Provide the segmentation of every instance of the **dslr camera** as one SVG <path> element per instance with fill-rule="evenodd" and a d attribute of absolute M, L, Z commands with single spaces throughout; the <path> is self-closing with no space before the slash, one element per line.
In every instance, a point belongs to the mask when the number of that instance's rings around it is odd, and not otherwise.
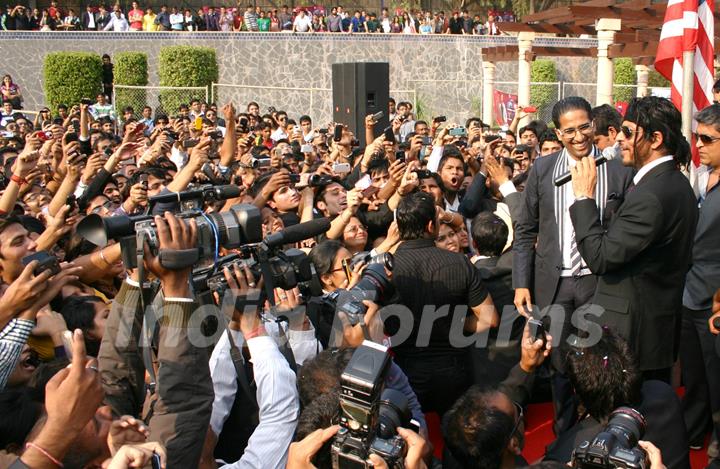
<path fill-rule="evenodd" d="M 584 441 L 573 451 L 572 464 L 574 468 L 589 469 L 622 468 L 645 469 L 650 467 L 649 461 L 646 452 L 638 446 L 638 442 L 644 434 L 646 425 L 644 417 L 635 409 L 628 407 L 619 407 L 611 413 L 607 427 L 595 436 L 592 441 Z"/>
<path fill-rule="evenodd" d="M 390 364 L 390 358 L 387 347 L 365 340 L 362 345 L 357 348 L 341 376 L 340 413 L 340 429 L 331 443 L 331 458 L 334 469 L 369 468 L 373 466 L 366 462 L 370 454 L 381 456 L 390 468 L 404 468 L 405 442 L 397 433 L 398 426 L 420 431 L 416 421 L 412 420 L 407 398 L 403 393 L 392 389 L 384 389 L 385 378 Z"/>

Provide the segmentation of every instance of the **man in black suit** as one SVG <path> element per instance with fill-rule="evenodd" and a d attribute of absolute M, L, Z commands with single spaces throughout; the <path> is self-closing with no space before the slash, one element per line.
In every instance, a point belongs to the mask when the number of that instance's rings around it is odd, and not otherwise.
<path fill-rule="evenodd" d="M 686 429 L 683 419 L 681 403 L 670 385 L 664 382 L 653 380 L 643 382 L 642 375 L 626 341 L 607 329 L 597 343 L 588 348 L 572 348 L 568 355 L 567 369 L 573 387 L 585 409 L 585 417 L 547 447 L 545 458 L 566 463 L 570 461 L 573 449 L 585 441 L 592 441 L 597 434 L 605 429 L 612 412 L 622 406 L 632 407 L 642 415 L 646 424 L 643 440 L 650 441 L 662 451 L 662 458 L 668 469 L 690 469 Z"/>
<path fill-rule="evenodd" d="M 555 104 L 552 114 L 557 136 L 565 147 L 562 151 L 535 160 L 529 172 L 524 194 L 525 203 L 516 223 L 513 250 L 513 286 L 515 290 L 515 304 L 520 314 L 528 315 L 532 309 L 531 300 L 552 318 L 551 330 L 560 348 L 570 334 L 571 317 L 576 310 L 590 301 L 595 290 L 596 279 L 578 251 L 568 209 L 574 200 L 571 184 L 555 187 L 554 179 L 577 165 L 582 158 L 599 156 L 599 150 L 593 145 L 594 131 L 590 104 L 581 97 L 567 97 Z M 593 193 L 593 205 L 605 219 L 616 209 L 632 179 L 632 172 L 615 159 L 599 167 L 599 181 Z M 573 424 L 576 416 L 573 396 L 564 373 L 564 356 L 557 350 L 550 359 L 555 372 L 553 376 L 553 396 L 555 411 L 555 431 L 558 435 Z M 540 311 L 532 311 L 535 316 L 540 317 Z"/>
<path fill-rule="evenodd" d="M 486 347 L 473 347 L 472 352 L 474 383 L 493 386 L 498 385 L 507 377 L 510 371 L 520 358 L 520 342 L 525 320 L 517 314 L 513 306 L 514 294 L 512 287 L 512 251 L 503 252 L 507 242 L 509 229 L 506 223 L 496 214 L 489 212 L 482 212 L 473 219 L 471 233 L 473 246 L 477 255 L 470 260 L 478 270 L 482 281 L 490 294 L 496 309 L 501 315 L 501 322 L 499 326 L 491 329 Z"/>
<path fill-rule="evenodd" d="M 87 5 L 86 10 L 82 13 L 81 18 L 81 26 L 83 30 L 97 30 L 98 28 L 97 16 L 93 10 L 92 5 Z"/>
<path fill-rule="evenodd" d="M 572 171 L 572 183 L 575 201 L 569 209 L 579 250 L 591 271 L 598 276 L 598 284 L 592 303 L 605 309 L 596 322 L 613 328 L 630 343 L 646 379 L 659 379 L 670 383 L 670 370 L 677 357 L 679 343 L 683 288 L 691 260 L 691 249 L 698 217 L 697 202 L 690 184 L 678 168 L 688 165 L 690 157 L 689 147 L 681 132 L 681 115 L 669 100 L 655 97 L 633 99 L 626 112 L 621 130 L 617 137 L 624 166 L 635 167 L 634 185 L 608 226 L 603 226 L 595 201 L 597 168 L 590 158 L 582 159 Z"/>

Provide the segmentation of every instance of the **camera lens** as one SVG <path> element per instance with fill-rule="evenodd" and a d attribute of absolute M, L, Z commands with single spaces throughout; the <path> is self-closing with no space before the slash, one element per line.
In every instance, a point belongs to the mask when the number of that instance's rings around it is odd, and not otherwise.
<path fill-rule="evenodd" d="M 222 246 L 227 249 L 234 249 L 239 247 L 244 244 L 258 242 L 262 240 L 262 234 L 261 217 L 258 209 L 252 205 L 246 204 L 239 204 L 233 206 L 229 211 L 209 213 L 208 217 L 216 227 L 219 243 Z"/>
<path fill-rule="evenodd" d="M 635 447 L 644 434 L 646 426 L 645 420 L 641 413 L 634 409 L 629 407 L 618 407 L 610 416 L 607 427 L 607 431 L 613 434 L 617 437 L 622 440 L 622 446 L 626 448 L 631 448 Z"/>
<path fill-rule="evenodd" d="M 398 427 L 408 426 L 411 416 L 407 397 L 402 392 L 392 389 L 386 388 L 382 393 L 378 405 L 378 426 L 377 433 L 381 438 L 388 439 L 396 435 Z"/>

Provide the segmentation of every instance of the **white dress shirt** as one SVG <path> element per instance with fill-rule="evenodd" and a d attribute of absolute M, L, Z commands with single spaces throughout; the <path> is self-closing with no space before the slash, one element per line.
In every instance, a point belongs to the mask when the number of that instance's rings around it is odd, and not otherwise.
<path fill-rule="evenodd" d="M 117 32 L 121 32 L 129 30 L 129 25 L 126 19 L 122 16 L 119 18 L 113 14 L 110 20 L 106 26 L 105 25 L 104 31 L 108 31 L 111 30 Z"/>
<path fill-rule="evenodd" d="M 573 272 L 571 268 L 572 264 L 572 256 L 571 239 L 574 233 L 574 227 L 571 219 L 569 210 L 565 210 L 563 214 L 563 228 L 564 232 L 562 238 L 563 243 L 562 250 L 562 267 L 564 268 L 561 272 L 561 277 L 573 277 Z M 573 190 L 565 190 L 565 207 L 569 207 L 573 205 L 576 198 Z M 582 269 L 579 273 L 581 276 L 590 274 L 591 272 L 588 267 L 581 254 L 581 260 Z M 568 155 L 568 170 L 572 170 L 576 166 L 577 162 L 574 158 Z"/>
<path fill-rule="evenodd" d="M 665 156 L 657 159 L 645 165 L 641 168 L 638 171 L 635 175 L 633 179 L 634 184 L 637 185 L 646 174 L 656 167 L 663 163 L 668 162 L 673 160 L 673 156 Z"/>
<path fill-rule="evenodd" d="M 259 336 L 247 341 L 253 367 L 254 380 L 257 386 L 257 400 L 259 411 L 259 424 L 255 429 L 240 460 L 224 467 L 233 469 L 254 468 L 280 469 L 286 467 L 288 450 L 293 438 L 299 414 L 299 401 L 296 382 L 296 376 L 279 350 L 275 340 L 269 336 Z M 225 332 L 214 349 L 209 363 L 215 394 L 210 424 L 215 433 L 219 434 L 232 408 L 237 390 L 237 377 L 230 353 L 230 343 Z M 231 330 L 236 346 L 241 347 L 245 340 L 240 332 Z"/>

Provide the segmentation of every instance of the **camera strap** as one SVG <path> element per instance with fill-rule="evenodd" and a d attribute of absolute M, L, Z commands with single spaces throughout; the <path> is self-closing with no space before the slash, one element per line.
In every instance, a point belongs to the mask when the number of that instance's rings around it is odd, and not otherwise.
<path fill-rule="evenodd" d="M 143 362 L 149 377 L 148 387 L 151 395 L 155 393 L 157 381 L 152 353 L 152 347 L 154 336 L 156 321 L 150 320 L 147 305 L 153 299 L 144 297 L 150 293 L 144 287 L 145 278 L 144 255 L 145 232 L 136 233 L 136 253 L 137 259 L 138 279 L 140 291 L 140 302 L 143 313 L 143 333 L 141 346 Z"/>
<path fill-rule="evenodd" d="M 247 370 L 245 360 L 240 350 L 237 346 L 231 334 L 230 329 L 226 329 L 226 333 L 230 344 L 230 353 L 240 386 L 248 399 L 250 403 L 252 403 L 254 409 L 259 410 L 256 395 L 251 388 L 250 381 L 247 374 Z"/>

